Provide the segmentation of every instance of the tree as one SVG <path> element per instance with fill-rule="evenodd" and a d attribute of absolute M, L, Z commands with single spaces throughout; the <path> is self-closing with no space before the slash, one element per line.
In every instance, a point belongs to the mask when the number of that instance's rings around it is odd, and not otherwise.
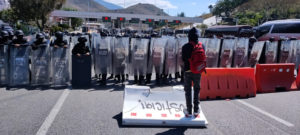
<path fill-rule="evenodd" d="M 247 0 L 219 0 L 215 6 L 214 7 L 212 11 L 213 14 L 216 15 L 221 16 L 224 12 L 225 16 L 226 17 L 230 17 L 232 12 L 233 12 L 235 8 L 243 4 L 244 3 L 249 1 Z"/>
<path fill-rule="evenodd" d="M 185 17 L 185 13 L 184 12 L 182 12 L 176 15 L 179 17 Z"/>
<path fill-rule="evenodd" d="M 83 23 L 83 19 L 79 18 L 71 18 L 71 27 L 74 29 L 77 27 L 81 26 Z M 62 9 L 65 11 L 79 11 L 77 9 L 65 7 L 65 8 Z"/>
<path fill-rule="evenodd" d="M 39 27 L 42 31 L 45 26 L 46 21 L 47 23 L 47 18 L 52 11 L 56 9 L 60 9 L 62 6 L 66 1 L 67 0 L 10 0 L 11 7 L 18 20 L 23 20 L 21 21 L 27 22 L 34 21 L 38 27 Z"/>
<path fill-rule="evenodd" d="M 2 10 L 0 13 L 0 19 L 4 21 L 5 22 L 12 24 L 17 22 L 17 21 L 16 17 L 12 9 L 5 9 L 7 10 Z"/>

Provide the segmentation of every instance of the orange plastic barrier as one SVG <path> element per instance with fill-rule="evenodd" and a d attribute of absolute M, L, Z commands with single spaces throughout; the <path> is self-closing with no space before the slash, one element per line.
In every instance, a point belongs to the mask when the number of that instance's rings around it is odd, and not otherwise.
<path fill-rule="evenodd" d="M 295 79 L 294 76 L 294 72 L 295 64 L 257 64 L 256 67 L 256 73 L 255 75 L 257 88 L 257 92 L 263 93 L 276 92 L 276 90 L 283 90 L 283 89 L 287 90 L 291 90 L 291 87 Z"/>
<path fill-rule="evenodd" d="M 256 96 L 256 88 L 255 81 L 254 68 L 208 68 L 207 70 L 207 74 L 202 73 L 201 84 L 200 99 L 203 100 L 209 99 L 228 98 L 234 98 L 238 97 L 243 98 L 252 97 Z"/>

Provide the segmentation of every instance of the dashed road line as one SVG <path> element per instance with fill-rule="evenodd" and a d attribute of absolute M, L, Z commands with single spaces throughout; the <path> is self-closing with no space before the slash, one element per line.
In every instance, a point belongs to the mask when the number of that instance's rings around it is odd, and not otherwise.
<path fill-rule="evenodd" d="M 55 105 L 52 109 L 49 114 L 46 118 L 42 125 L 39 129 L 37 133 L 35 134 L 38 135 L 46 135 L 48 131 L 48 130 L 51 126 L 56 117 L 62 106 L 64 102 L 68 96 L 70 92 L 70 91 L 71 90 L 68 89 L 64 90 L 64 91 L 60 97 L 57 101 Z"/>

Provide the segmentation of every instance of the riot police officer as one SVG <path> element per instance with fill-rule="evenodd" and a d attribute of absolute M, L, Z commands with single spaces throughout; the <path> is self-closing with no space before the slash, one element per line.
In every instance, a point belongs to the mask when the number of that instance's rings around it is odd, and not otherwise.
<path fill-rule="evenodd" d="M 44 44 L 46 44 L 46 42 L 44 34 L 40 33 L 39 32 L 36 36 L 36 41 L 33 42 L 32 46 L 32 50 L 34 50 L 38 49 L 39 45 Z"/>
<path fill-rule="evenodd" d="M 56 39 L 52 45 L 53 46 L 56 48 L 62 47 L 67 48 L 68 46 L 68 45 L 67 41 L 63 39 L 64 35 L 63 33 L 59 31 L 59 33 L 58 31 L 55 35 Z"/>
<path fill-rule="evenodd" d="M 6 31 L 2 31 L 1 33 L 1 37 L 0 44 L 6 45 L 10 44 L 9 39 L 9 33 Z"/>
<path fill-rule="evenodd" d="M 90 51 L 88 46 L 85 45 L 85 44 L 87 41 L 86 37 L 82 36 L 78 38 L 78 42 L 80 42 L 76 44 L 73 49 L 72 52 L 73 55 L 81 56 L 82 55 L 90 55 Z"/>
<path fill-rule="evenodd" d="M 26 39 L 24 38 L 24 34 L 22 30 L 17 30 L 15 33 L 16 39 L 14 39 L 12 40 L 12 44 L 16 47 L 21 47 L 19 46 L 24 45 L 28 43 Z"/>

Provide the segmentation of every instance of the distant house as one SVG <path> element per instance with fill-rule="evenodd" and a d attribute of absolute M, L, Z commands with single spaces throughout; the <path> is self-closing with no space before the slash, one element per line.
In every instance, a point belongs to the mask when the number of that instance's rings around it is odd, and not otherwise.
<path fill-rule="evenodd" d="M 9 0 L 0 0 L 0 11 L 2 11 L 2 10 L 10 8 L 10 5 Z"/>

